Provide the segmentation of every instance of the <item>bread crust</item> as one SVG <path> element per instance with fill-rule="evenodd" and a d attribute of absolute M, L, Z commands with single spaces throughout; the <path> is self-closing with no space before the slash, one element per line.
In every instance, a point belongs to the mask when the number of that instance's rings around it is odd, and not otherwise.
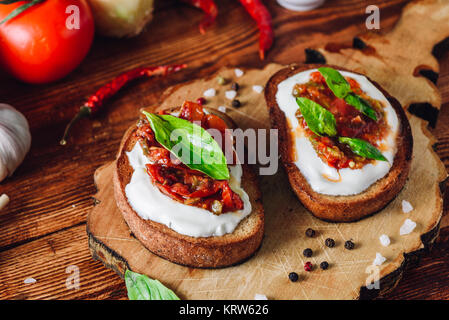
<path fill-rule="evenodd" d="M 292 188 L 305 207 L 316 217 L 326 221 L 339 222 L 353 222 L 378 212 L 397 196 L 403 187 L 407 179 L 411 164 L 413 144 L 413 140 L 410 125 L 403 109 L 399 102 L 387 92 L 377 83 L 367 77 L 384 95 L 392 105 L 398 117 L 400 125 L 396 141 L 397 149 L 393 164 L 387 175 L 373 184 L 366 190 L 360 194 L 347 196 L 334 196 L 321 194 L 314 191 L 291 159 L 293 148 L 290 134 L 285 115 L 276 102 L 277 85 L 284 80 L 300 72 L 325 66 L 345 71 L 358 73 L 351 70 L 330 65 L 309 64 L 311 65 L 293 65 L 280 70 L 269 79 L 264 92 L 270 118 L 271 127 L 278 130 L 279 151 Z"/>
<path fill-rule="evenodd" d="M 126 196 L 125 189 L 130 180 L 134 169 L 129 165 L 128 158 L 125 152 L 131 151 L 137 141 L 133 134 L 138 127 L 132 126 L 124 136 L 115 162 L 114 175 L 114 192 L 117 205 L 134 236 L 150 251 L 159 256 L 175 263 L 196 268 L 219 268 L 234 265 L 248 259 L 257 251 L 261 244 L 264 232 L 264 214 L 256 176 L 248 166 L 242 165 L 243 172 L 242 181 L 242 186 L 249 196 L 253 211 L 239 223 L 233 233 L 212 237 L 193 237 L 180 234 L 162 224 L 149 220 L 142 219 L 130 205 Z"/>

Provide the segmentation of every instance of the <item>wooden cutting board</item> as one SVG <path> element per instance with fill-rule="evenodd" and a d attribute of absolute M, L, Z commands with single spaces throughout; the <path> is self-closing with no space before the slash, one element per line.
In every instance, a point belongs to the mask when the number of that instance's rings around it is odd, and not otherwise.
<path fill-rule="evenodd" d="M 266 229 L 262 247 L 252 259 L 240 265 L 222 269 L 195 269 L 176 265 L 149 252 L 131 234 L 115 204 L 112 182 L 112 162 L 96 170 L 95 179 L 98 191 L 95 197 L 98 203 L 88 216 L 87 227 L 91 255 L 122 276 L 127 268 L 159 280 L 172 289 L 183 299 L 253 299 L 256 293 L 267 295 L 269 299 L 344 299 L 371 298 L 390 291 L 400 279 L 404 270 L 415 263 L 424 249 L 430 246 L 437 235 L 442 211 L 442 199 L 440 184 L 446 177 L 445 168 L 432 149 L 433 140 L 426 128 L 426 122 L 412 115 L 410 119 L 414 140 L 414 148 L 411 172 L 407 183 L 397 198 L 378 214 L 358 222 L 342 224 L 319 221 L 307 212 L 290 189 L 287 178 L 282 169 L 272 176 L 262 176 L 260 182 L 266 217 Z M 254 91 L 252 85 L 263 85 L 273 73 L 283 66 L 271 64 L 262 70 L 246 70 L 243 76 L 237 77 L 233 69 L 224 69 L 217 73 L 228 80 L 227 84 L 219 86 L 215 76 L 168 89 L 162 98 L 160 109 L 178 105 L 187 99 L 193 100 L 201 96 L 206 89 L 215 88 L 218 94 L 206 102 L 208 107 L 226 106 L 229 114 L 241 128 L 266 128 L 270 125 L 263 95 Z M 243 103 L 239 109 L 232 108 L 223 93 L 229 89 L 231 81 L 238 81 L 241 87 L 237 98 Z M 378 251 L 388 260 L 377 269 L 380 280 L 380 288 L 367 289 L 377 270 L 370 267 Z M 409 235 L 399 236 L 399 229 L 407 217 L 418 223 L 416 229 Z M 381 234 L 387 234 L 393 242 L 387 247 L 383 247 L 378 239 Z M 402 200 L 408 200 L 414 208 L 412 212 L 405 214 L 401 208 Z M 288 274 L 293 270 L 301 276 L 296 284 L 289 281 Z M 354 250 L 344 250 L 344 242 L 351 238 L 356 245 Z M 327 237 L 335 239 L 337 245 L 330 249 L 323 244 Z M 310 261 L 316 266 L 312 272 L 305 272 L 303 266 L 306 261 Z M 305 230 L 310 227 L 318 232 L 314 238 L 305 237 Z M 311 258 L 306 258 L 301 254 L 305 248 L 310 248 L 315 252 Z M 325 260 L 331 265 L 327 271 L 320 270 L 318 264 Z"/>

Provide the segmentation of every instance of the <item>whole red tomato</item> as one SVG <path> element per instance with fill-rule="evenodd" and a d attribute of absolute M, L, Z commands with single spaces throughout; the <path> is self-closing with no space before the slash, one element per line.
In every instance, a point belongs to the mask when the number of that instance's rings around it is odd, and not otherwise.
<path fill-rule="evenodd" d="M 94 24 L 91 10 L 85 0 L 47 0 L 29 8 L 15 17 L 0 26 L 0 66 L 16 78 L 29 83 L 46 83 L 57 80 L 65 76 L 77 67 L 86 55 L 92 43 L 94 32 Z M 18 7 L 28 2 L 20 1 L 9 5 L 0 5 L 0 21 Z M 79 8 L 79 25 L 76 17 Z M 77 8 L 68 6 L 76 6 Z"/>

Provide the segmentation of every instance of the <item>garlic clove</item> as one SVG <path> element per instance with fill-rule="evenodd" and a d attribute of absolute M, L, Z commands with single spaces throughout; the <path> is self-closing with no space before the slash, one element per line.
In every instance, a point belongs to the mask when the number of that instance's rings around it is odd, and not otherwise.
<path fill-rule="evenodd" d="M 11 176 L 24 159 L 31 146 L 31 136 L 28 123 L 25 117 L 18 111 L 11 106 L 6 104 L 0 104 L 0 181 L 1 181 L 8 176 Z"/>
<path fill-rule="evenodd" d="M 8 171 L 6 167 L 3 163 L 1 159 L 0 160 L 0 181 L 4 180 L 8 175 Z"/>

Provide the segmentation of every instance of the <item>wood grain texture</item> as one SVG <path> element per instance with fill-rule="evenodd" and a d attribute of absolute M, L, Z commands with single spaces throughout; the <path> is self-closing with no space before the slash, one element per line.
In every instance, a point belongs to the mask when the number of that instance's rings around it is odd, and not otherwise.
<path fill-rule="evenodd" d="M 0 299 L 106 299 L 126 296 L 126 290 L 121 279 L 114 273 L 92 259 L 89 252 L 86 236 L 86 228 L 84 224 L 46 236 L 13 249 L 0 252 L 0 268 L 2 276 L 0 283 Z M 71 275 L 65 271 L 70 266 L 75 266 L 79 268 L 80 284 L 80 289 L 67 289 L 66 284 L 67 278 Z M 35 278 L 36 284 L 25 284 L 24 280 L 29 277 Z M 98 278 L 102 279 L 100 284 Z"/>
<path fill-rule="evenodd" d="M 32 149 L 15 175 L 0 184 L 0 193 L 11 195 L 11 202 L 6 210 L 0 214 L 0 249 L 2 256 L 7 256 L 13 268 L 0 267 L 0 297 L 83 298 L 125 298 L 124 284 L 115 274 L 91 259 L 87 249 L 84 223 L 88 212 L 93 208 L 92 194 L 96 191 L 92 178 L 96 168 L 113 159 L 124 131 L 135 120 L 139 108 L 156 103 L 162 90 L 171 85 L 210 74 L 224 66 L 261 67 L 265 64 L 258 59 L 258 29 L 237 1 L 225 0 L 218 2 L 220 13 L 216 24 L 202 37 L 196 28 L 202 16 L 200 12 L 175 0 L 158 1 L 154 19 L 147 31 L 137 38 L 119 40 L 97 37 L 90 52 L 79 68 L 63 80 L 47 85 L 34 86 L 23 84 L 0 73 L 0 99 L 17 107 L 29 119 L 33 137 Z M 273 16 L 276 38 L 274 48 L 268 52 L 267 61 L 285 64 L 305 60 L 304 49 L 332 41 L 352 41 L 353 37 L 365 30 L 365 10 L 367 3 L 356 0 L 329 0 L 322 8 L 306 13 L 293 13 L 281 8 L 273 1 L 267 2 Z M 67 147 L 62 149 L 58 143 L 64 127 L 86 97 L 102 84 L 121 72 L 136 66 L 181 62 L 189 63 L 190 69 L 163 80 L 138 81 L 125 89 L 108 103 L 108 110 L 92 120 L 85 120 L 76 127 Z M 448 299 L 449 257 L 446 252 L 449 239 L 449 217 L 444 215 L 440 237 L 433 251 L 422 260 L 422 266 L 407 273 L 390 298 L 409 298 Z M 50 255 L 32 256 L 32 252 L 47 240 L 57 237 L 61 246 L 70 246 L 62 240 L 69 235 L 73 237 L 72 229 L 79 231 L 79 239 L 66 254 L 66 261 L 74 264 L 81 260 L 87 262 L 80 268 L 81 274 L 99 275 L 82 281 L 80 290 L 70 293 L 60 290 L 39 295 L 32 285 L 19 284 L 22 273 L 32 276 L 36 272 L 48 269 L 54 273 L 52 278 L 49 274 L 43 281 L 60 285 L 52 280 L 55 274 L 62 279 L 67 275 L 57 263 L 62 263 Z M 436 54 L 441 66 L 437 86 L 442 94 L 442 106 L 436 128 L 432 131 L 438 139 L 435 150 L 449 168 L 449 61 L 447 42 L 439 46 Z M 381 8 L 381 31 L 391 30 L 407 0 L 374 0 L 369 2 Z M 30 265 L 35 265 L 32 273 L 27 272 Z M 15 286 L 9 287 L 14 278 L 18 281 Z M 445 200 L 445 214 L 449 208 Z"/>

